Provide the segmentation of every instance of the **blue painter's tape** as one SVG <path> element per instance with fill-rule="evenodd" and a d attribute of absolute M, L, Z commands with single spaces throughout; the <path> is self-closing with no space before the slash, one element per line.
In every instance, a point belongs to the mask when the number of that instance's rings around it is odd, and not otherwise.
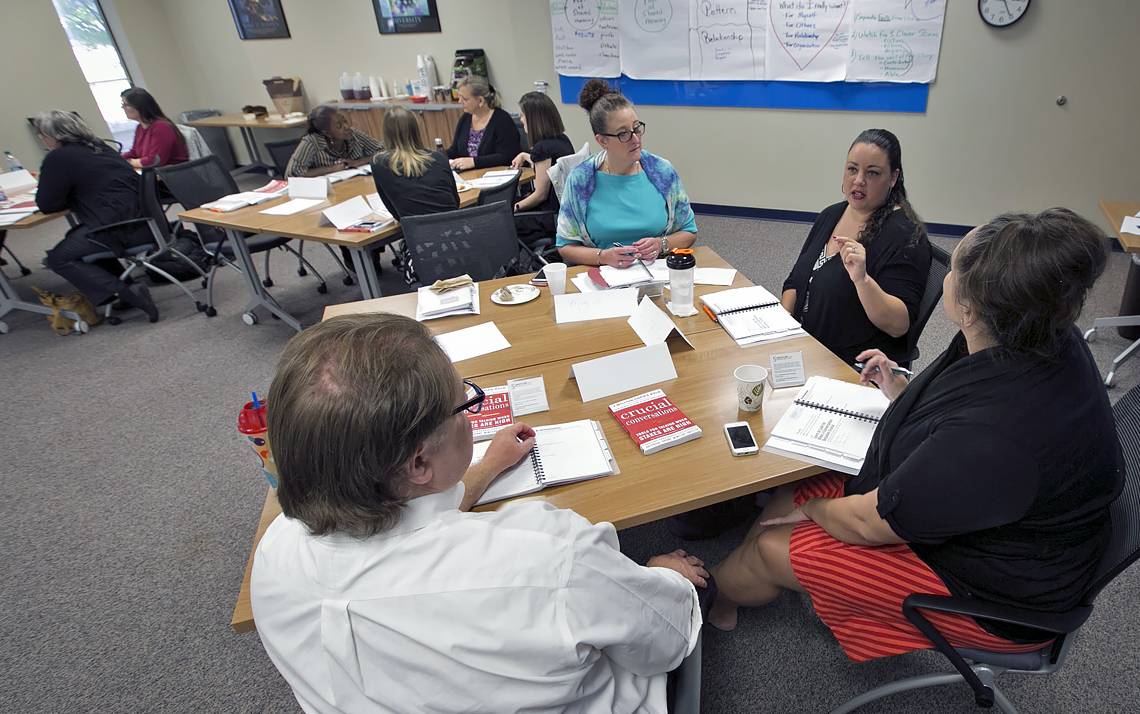
<path fill-rule="evenodd" d="M 699 81 L 635 80 L 624 76 L 610 80 L 633 102 L 646 105 L 689 106 L 712 106 L 758 108 L 918 113 L 925 113 L 930 85 L 920 84 L 837 82 L 732 81 Z M 581 88 L 587 78 L 560 76 L 560 87 L 565 103 L 574 103 Z"/>

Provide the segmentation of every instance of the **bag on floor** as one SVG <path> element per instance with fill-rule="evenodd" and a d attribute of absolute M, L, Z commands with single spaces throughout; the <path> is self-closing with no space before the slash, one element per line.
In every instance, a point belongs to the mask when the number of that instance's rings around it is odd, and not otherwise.
<path fill-rule="evenodd" d="M 193 232 L 186 229 L 180 229 L 174 238 L 171 247 L 186 256 L 204 272 L 208 274 L 212 266 L 210 257 L 203 249 Z M 203 277 L 183 260 L 172 252 L 149 261 L 154 265 L 181 281 Z"/>
<path fill-rule="evenodd" d="M 43 305 L 53 310 L 52 314 L 45 317 L 57 335 L 65 336 L 73 332 L 73 320 L 63 315 L 61 311 L 71 311 L 90 326 L 94 326 L 102 323 L 102 317 L 91 302 L 82 294 L 78 292 L 65 296 L 45 291 L 33 286 L 34 291 Z"/>

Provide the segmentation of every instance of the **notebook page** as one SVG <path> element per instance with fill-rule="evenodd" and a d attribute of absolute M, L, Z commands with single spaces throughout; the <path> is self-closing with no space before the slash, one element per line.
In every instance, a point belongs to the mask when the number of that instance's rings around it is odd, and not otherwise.
<path fill-rule="evenodd" d="M 796 398 L 796 402 L 807 402 L 825 405 L 834 409 L 861 414 L 877 418 L 881 417 L 891 403 L 878 389 L 819 376 L 812 376 Z"/>
<path fill-rule="evenodd" d="M 541 487 L 537 480 L 534 472 L 531 458 L 528 454 L 518 465 L 506 471 L 496 478 L 479 499 L 477 505 L 538 491 Z M 490 441 L 476 442 L 473 448 L 472 464 L 481 461 L 491 443 Z"/>
<path fill-rule="evenodd" d="M 718 319 L 722 327 L 735 339 L 740 339 L 796 330 L 800 329 L 800 324 L 780 306 L 773 306 L 768 308 L 749 310 L 721 315 Z"/>
<path fill-rule="evenodd" d="M 773 303 L 777 303 L 778 299 L 772 293 L 762 286 L 757 285 L 748 287 L 719 291 L 701 296 L 701 300 L 716 314 L 730 310 L 751 307 Z"/>
<path fill-rule="evenodd" d="M 581 420 L 562 424 L 535 428 L 537 447 L 545 476 L 545 484 L 549 485 L 587 479 L 612 473 L 613 469 L 609 461 L 607 452 L 599 441 L 592 420 Z"/>
<path fill-rule="evenodd" d="M 771 432 L 772 436 L 812 448 L 827 454 L 832 454 L 854 460 L 861 460 L 865 455 L 877 426 L 876 422 L 853 418 L 840 414 L 793 404 L 787 411 Z"/>

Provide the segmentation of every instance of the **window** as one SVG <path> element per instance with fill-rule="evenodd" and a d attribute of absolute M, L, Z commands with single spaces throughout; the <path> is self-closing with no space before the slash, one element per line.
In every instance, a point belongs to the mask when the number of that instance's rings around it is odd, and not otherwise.
<path fill-rule="evenodd" d="M 120 103 L 120 93 L 133 85 L 98 0 L 52 0 L 74 53 L 101 113 L 112 133 L 114 139 L 122 144 L 125 151 L 132 145 L 136 123 L 125 118 Z"/>

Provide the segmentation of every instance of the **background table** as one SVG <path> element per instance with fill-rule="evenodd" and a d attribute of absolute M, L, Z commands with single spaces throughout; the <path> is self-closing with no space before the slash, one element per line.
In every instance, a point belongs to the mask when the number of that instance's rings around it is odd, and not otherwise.
<path fill-rule="evenodd" d="M 532 496 L 576 511 L 593 522 L 608 521 L 623 529 L 822 473 L 823 468 L 766 452 L 744 457 L 732 457 L 722 434 L 724 422 L 748 420 L 759 443 L 763 444 L 799 389 L 767 390 L 762 410 L 752 413 L 738 412 L 734 368 L 746 363 L 768 365 L 771 353 L 802 351 L 806 373 L 857 382 L 858 374 L 810 336 L 742 348 L 702 313 L 697 318 L 673 319 L 686 332 L 695 349 L 671 346 L 678 378 L 583 403 L 569 372 L 572 363 L 643 346 L 624 318 L 555 325 L 549 294 L 544 290 L 539 300 L 519 306 L 500 306 L 487 302 L 479 316 L 457 316 L 424 322 L 436 333 L 493 320 L 503 333 L 523 335 L 508 349 L 456 364 L 458 372 L 485 387 L 504 385 L 507 379 L 542 375 L 551 410 L 520 418 L 533 426 L 590 418 L 600 422 L 621 471 L 618 475 L 546 489 Z M 607 411 L 608 404 L 660 387 L 705 434 L 697 440 L 645 457 Z M 238 632 L 255 629 L 249 599 L 249 584 L 256 545 L 280 510 L 272 490 L 268 491 L 230 625 Z M 386 310 L 407 315 L 409 295 L 327 307 L 325 316 Z M 481 301 L 501 286 L 527 280 L 519 277 L 480 282 Z M 725 264 L 710 248 L 699 247 L 697 265 L 710 266 Z M 509 501 L 484 505 L 477 510 L 492 510 Z"/>
<path fill-rule="evenodd" d="M 1106 387 L 1111 387 L 1117 370 L 1124 362 L 1136 354 L 1140 347 L 1140 282 L 1140 236 L 1120 231 L 1124 217 L 1136 215 L 1140 210 L 1140 202 L 1110 202 L 1101 200 L 1099 205 L 1108 222 L 1112 226 L 1123 249 L 1130 254 L 1130 267 L 1118 316 L 1095 319 L 1093 326 L 1085 334 L 1085 339 L 1090 342 L 1094 340 L 1098 329 L 1112 327 L 1116 327 L 1123 338 L 1134 340 L 1131 344 L 1115 358 L 1104 380 Z"/>
<path fill-rule="evenodd" d="M 262 161 L 260 152 L 253 129 L 291 129 L 305 126 L 308 122 L 306 117 L 278 120 L 269 120 L 263 117 L 251 120 L 237 114 L 205 117 L 186 122 L 189 126 L 198 127 L 210 127 L 235 128 L 239 129 L 249 157 L 250 163 L 238 169 L 237 173 L 253 171 L 263 171 L 270 175 L 274 168 Z"/>

